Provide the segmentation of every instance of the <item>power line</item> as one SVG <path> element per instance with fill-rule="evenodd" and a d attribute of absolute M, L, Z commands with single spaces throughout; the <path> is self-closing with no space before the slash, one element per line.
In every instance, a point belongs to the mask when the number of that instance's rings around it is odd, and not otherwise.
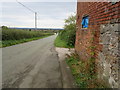
<path fill-rule="evenodd" d="M 34 11 L 23 4 L 17 0 L 16 0 L 17 2 L 27 9 L 34 13 L 36 12 Z"/>
<path fill-rule="evenodd" d="M 34 11 L 26 6 L 20 2 L 19 2 L 16 0 L 16 2 L 17 2 L 27 9 L 35 14 L 35 28 L 37 28 L 37 12 Z"/>

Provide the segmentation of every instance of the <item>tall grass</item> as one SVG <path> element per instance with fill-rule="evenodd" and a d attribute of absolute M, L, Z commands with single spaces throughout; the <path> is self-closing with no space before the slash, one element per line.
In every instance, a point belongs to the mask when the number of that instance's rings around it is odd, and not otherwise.
<path fill-rule="evenodd" d="M 74 48 L 74 46 L 72 46 L 68 45 L 66 41 L 64 39 L 63 41 L 60 35 L 58 35 L 55 40 L 54 43 L 54 44 L 56 47 L 69 48 Z"/>
<path fill-rule="evenodd" d="M 96 88 L 94 89 L 101 88 L 109 88 L 109 86 L 104 81 L 99 79 L 97 75 L 97 72 L 94 72 L 95 67 L 93 66 L 96 65 L 92 62 L 95 61 L 91 59 L 91 60 L 88 59 L 87 61 L 81 60 L 77 54 L 75 53 L 72 54 L 67 56 L 69 57 L 66 58 L 66 61 L 70 68 L 72 73 L 75 80 L 75 83 L 77 87 L 82 88 Z"/>

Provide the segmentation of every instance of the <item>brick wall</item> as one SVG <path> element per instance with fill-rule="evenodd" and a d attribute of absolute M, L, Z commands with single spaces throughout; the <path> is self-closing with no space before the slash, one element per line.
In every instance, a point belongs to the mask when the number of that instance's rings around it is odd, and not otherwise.
<path fill-rule="evenodd" d="M 99 69 L 98 68 L 98 73 L 102 73 L 98 75 L 100 76 L 99 77 L 105 80 L 109 83 L 111 87 L 118 87 L 118 79 L 116 80 L 115 78 L 117 77 L 112 76 L 112 71 L 114 70 L 110 68 L 116 65 L 112 66 L 110 66 L 112 64 L 113 60 L 113 59 L 108 56 L 112 56 L 111 55 L 110 53 L 107 57 L 104 53 L 105 58 L 104 61 L 108 62 L 106 63 L 108 64 L 104 64 L 105 66 L 104 68 L 103 66 L 101 62 L 103 59 L 101 55 L 101 52 L 103 55 L 103 53 L 106 48 L 105 49 L 106 44 L 105 44 L 102 42 L 108 43 L 107 45 L 109 45 L 110 41 L 105 40 L 104 40 L 107 36 L 108 34 L 104 34 L 107 33 L 109 33 L 109 37 L 110 40 L 112 39 L 111 36 L 113 36 L 113 33 L 116 33 L 114 37 L 117 37 L 115 41 L 116 42 L 118 43 L 119 32 L 118 27 L 119 27 L 120 19 L 120 2 L 115 2 L 117 3 L 113 4 L 110 2 L 78 2 L 77 5 L 77 26 L 76 39 L 76 43 L 75 47 L 76 51 L 79 55 L 81 59 L 85 60 L 89 60 L 89 59 L 91 56 L 91 52 L 93 52 L 95 53 L 94 56 L 96 59 L 96 64 L 98 65 Z M 82 19 L 82 18 L 84 15 L 88 15 L 89 17 L 89 27 L 87 29 L 83 29 L 81 25 Z M 110 69 L 109 70 L 107 74 L 103 76 L 102 74 L 104 74 L 106 70 L 102 70 L 105 69 L 107 66 L 107 70 L 109 67 Z M 116 64 L 118 67 L 118 60 L 119 55 L 117 56 L 115 56 L 113 55 L 114 58 L 118 58 L 115 60 L 117 60 Z M 107 29 L 109 31 L 115 31 L 112 29 L 114 29 L 118 30 L 114 32 L 104 32 L 105 31 Z M 91 50 L 91 46 L 92 48 L 94 45 L 95 49 L 93 50 Z M 115 28 L 111 27 L 111 25 L 116 26 Z M 107 53 L 112 52 L 110 49 Z M 110 80 L 112 77 L 113 81 L 113 82 Z M 116 52 L 118 52 L 117 49 L 119 48 L 116 48 Z M 116 73 L 118 77 L 118 72 L 116 72 Z M 105 59 L 108 58 L 111 60 L 109 60 Z M 105 28 L 100 28 L 100 27 L 104 27 Z M 118 68 L 115 69 L 118 70 Z M 117 23 L 118 25 L 116 25 Z M 108 65 L 109 63 L 110 65 Z M 100 32 L 103 32 L 103 33 Z M 101 39 L 102 38 L 104 39 Z"/>

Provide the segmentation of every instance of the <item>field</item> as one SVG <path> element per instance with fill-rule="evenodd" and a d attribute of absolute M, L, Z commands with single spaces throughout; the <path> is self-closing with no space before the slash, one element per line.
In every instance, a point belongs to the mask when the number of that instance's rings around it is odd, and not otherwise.
<path fill-rule="evenodd" d="M 2 37 L 2 43 L 0 40 L 0 47 L 4 47 L 13 45 L 21 43 L 30 41 L 40 39 L 54 34 L 54 32 L 49 30 L 50 31 L 32 31 L 24 30 L 10 29 L 6 27 L 3 27 L 1 31 L 0 29 L 1 34 L 0 32 L 0 37 L 1 35 Z"/>

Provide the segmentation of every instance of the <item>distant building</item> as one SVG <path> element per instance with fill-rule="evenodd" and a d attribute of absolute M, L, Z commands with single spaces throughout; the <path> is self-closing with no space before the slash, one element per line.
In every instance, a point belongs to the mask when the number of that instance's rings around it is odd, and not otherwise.
<path fill-rule="evenodd" d="M 77 52 L 82 60 L 90 60 L 88 59 L 93 55 L 96 60 L 97 67 L 98 71 L 98 77 L 103 80 L 107 83 L 109 83 L 110 87 L 115 88 L 119 87 L 120 81 L 119 82 L 120 74 L 119 70 L 120 68 L 120 48 L 118 47 L 120 40 L 120 34 L 119 36 L 120 30 L 120 2 L 82 2 L 78 2 L 77 5 L 77 26 L 76 39 L 76 43 L 75 48 Z M 92 52 L 92 55 L 91 54 Z"/>

